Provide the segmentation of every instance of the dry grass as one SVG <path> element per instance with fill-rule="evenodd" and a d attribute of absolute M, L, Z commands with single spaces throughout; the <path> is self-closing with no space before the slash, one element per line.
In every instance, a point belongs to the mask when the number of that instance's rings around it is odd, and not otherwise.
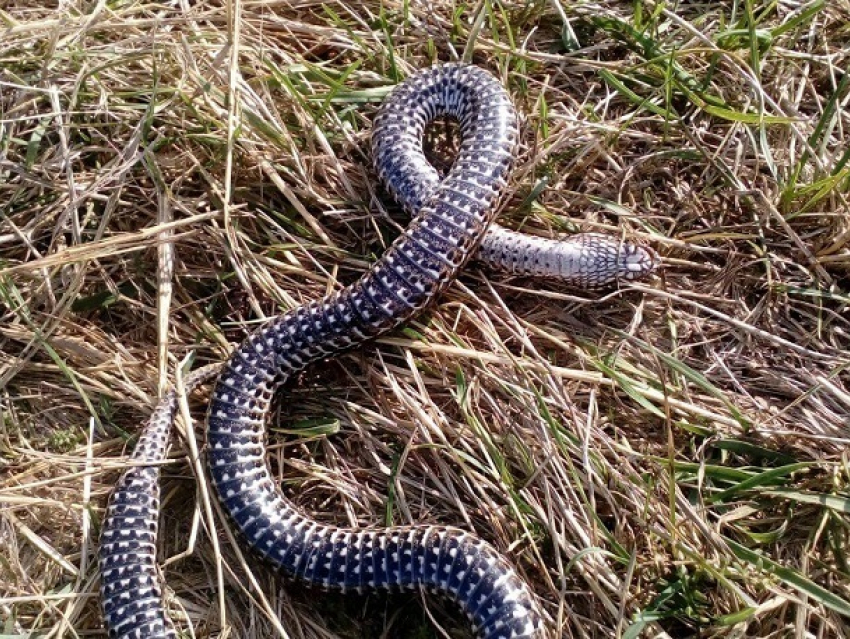
<path fill-rule="evenodd" d="M 384 340 L 310 370 L 286 390 L 279 423 L 296 437 L 275 435 L 272 462 L 292 499 L 323 520 L 350 525 L 442 521 L 474 530 L 513 556 L 565 637 L 842 637 L 850 634 L 850 501 L 847 447 L 850 436 L 850 165 L 850 27 L 848 0 L 721 3 L 498 3 L 249 1 L 233 3 L 73 2 L 41 10 L 24 0 L 7 0 L 0 9 L 0 403 L 0 540 L 0 633 L 5 637 L 102 635 L 94 557 L 104 503 L 142 422 L 184 356 L 215 362 L 259 320 L 354 280 L 405 222 L 373 181 L 367 136 L 376 105 L 394 81 L 435 60 L 468 55 L 503 77 L 526 120 L 507 224 L 540 234 L 601 229 L 648 241 L 665 257 L 657 280 L 600 298 L 470 269 L 432 311 Z M 435 598 L 320 595 L 240 558 L 219 519 L 208 528 L 184 434 L 167 469 L 162 537 L 170 606 L 181 627 L 199 637 L 266 637 L 283 625 L 291 637 L 437 637 L 431 615 L 453 636 L 466 636 L 465 623 Z M 203 446 L 202 398 L 199 394 L 193 434 Z"/>

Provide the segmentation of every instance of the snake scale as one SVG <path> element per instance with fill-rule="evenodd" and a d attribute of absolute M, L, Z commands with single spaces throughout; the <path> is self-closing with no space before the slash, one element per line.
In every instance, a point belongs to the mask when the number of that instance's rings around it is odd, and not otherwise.
<path fill-rule="evenodd" d="M 208 409 L 207 447 L 209 472 L 218 498 L 242 537 L 255 551 L 286 574 L 331 589 L 362 591 L 372 589 L 422 589 L 442 593 L 457 602 L 472 622 L 475 633 L 484 639 L 539 638 L 549 636 L 538 601 L 505 558 L 489 544 L 460 529 L 427 525 L 354 530 L 322 524 L 299 511 L 278 489 L 265 460 L 265 425 L 277 388 L 312 362 L 331 356 L 394 328 L 420 311 L 447 287 L 473 253 L 486 264 L 510 272 L 553 277 L 587 289 L 645 276 L 657 264 L 654 251 L 596 234 L 579 235 L 563 242 L 532 238 L 491 224 L 506 189 L 518 140 L 517 116 L 505 90 L 491 74 L 475 66 L 449 64 L 425 69 L 394 88 L 383 103 L 372 128 L 373 159 L 380 178 L 413 217 L 411 224 L 355 284 L 274 318 L 247 338 L 223 365 L 203 368 L 186 378 L 187 391 L 219 373 Z M 156 559 L 159 500 L 159 465 L 163 462 L 177 402 L 175 390 L 165 394 L 146 425 L 132 455 L 133 465 L 122 475 L 109 502 L 101 536 L 100 556 L 102 605 L 109 637 L 146 639 L 177 636 L 163 604 Z M 458 119 L 462 141 L 452 168 L 442 180 L 425 159 L 421 144 L 426 125 L 441 115 Z"/>

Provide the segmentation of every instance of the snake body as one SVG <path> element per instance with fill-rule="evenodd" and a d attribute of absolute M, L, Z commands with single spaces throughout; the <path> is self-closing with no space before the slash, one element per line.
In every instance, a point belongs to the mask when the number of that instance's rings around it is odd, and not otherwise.
<path fill-rule="evenodd" d="M 656 265 L 653 251 L 592 233 L 563 243 L 533 238 L 490 225 L 505 192 L 518 138 L 517 121 L 512 103 L 497 79 L 478 67 L 450 64 L 423 70 L 395 88 L 382 105 L 372 128 L 373 157 L 378 174 L 395 196 L 414 216 L 411 224 L 355 284 L 275 318 L 247 338 L 223 365 L 213 390 L 208 413 L 207 443 L 211 481 L 228 517 L 253 549 L 288 575 L 334 590 L 422 589 L 441 593 L 456 601 L 471 620 L 476 634 L 483 639 L 540 638 L 547 636 L 539 603 L 505 557 L 485 542 L 460 529 L 426 525 L 354 530 L 322 524 L 300 512 L 277 488 L 265 460 L 265 424 L 277 388 L 309 364 L 389 331 L 421 310 L 444 290 L 480 244 L 477 256 L 490 265 L 517 273 L 544 274 L 590 288 L 645 275 Z M 110 637 L 145 639 L 176 636 L 164 608 L 155 555 L 159 493 L 159 472 L 176 406 L 176 392 L 164 396 L 150 419 L 132 456 L 135 463 L 120 480 L 108 506 L 101 542 L 102 601 Z M 442 114 L 459 120 L 462 142 L 450 172 L 441 180 L 422 155 L 422 135 L 427 124 Z M 185 382 L 189 390 L 219 372 L 218 366 L 194 372 Z"/>

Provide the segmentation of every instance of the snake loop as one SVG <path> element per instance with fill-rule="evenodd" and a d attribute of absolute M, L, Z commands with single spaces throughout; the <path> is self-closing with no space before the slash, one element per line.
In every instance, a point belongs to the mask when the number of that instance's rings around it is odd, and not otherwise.
<path fill-rule="evenodd" d="M 590 288 L 642 276 L 655 266 L 653 252 L 593 234 L 562 243 L 532 238 L 499 228 L 488 229 L 505 193 L 518 139 L 516 116 L 506 91 L 492 75 L 476 67 L 453 64 L 425 69 L 394 89 L 382 106 L 373 126 L 373 156 L 379 176 L 415 218 L 382 257 L 353 285 L 273 319 L 246 339 L 225 362 L 213 390 L 208 413 L 207 443 L 211 481 L 227 515 L 253 549 L 286 574 L 326 588 L 348 590 L 425 588 L 455 600 L 469 617 L 477 634 L 484 639 L 541 638 L 547 635 L 538 601 L 505 557 L 488 544 L 461 529 L 426 525 L 368 529 L 341 528 L 320 523 L 299 511 L 279 490 L 266 463 L 265 425 L 275 393 L 285 381 L 311 363 L 385 333 L 419 312 L 447 287 L 483 240 L 479 256 L 491 265 L 518 273 L 545 274 Z M 162 461 L 177 400 L 173 391 L 164 398 L 150 419 L 132 458 L 145 464 L 132 467 L 121 479 L 108 507 L 101 543 L 102 599 L 110 637 L 143 639 L 176 636 L 164 609 L 156 567 L 155 548 L 159 494 L 157 462 Z M 420 144 L 426 125 L 441 114 L 458 119 L 463 143 L 448 175 L 441 181 L 423 158 Z M 211 377 L 217 369 L 203 369 L 186 380 L 188 389 Z"/>

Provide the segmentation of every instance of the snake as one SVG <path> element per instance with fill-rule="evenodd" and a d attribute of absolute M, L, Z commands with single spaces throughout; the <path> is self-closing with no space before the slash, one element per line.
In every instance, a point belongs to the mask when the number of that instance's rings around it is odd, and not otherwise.
<path fill-rule="evenodd" d="M 438 593 L 459 604 L 480 639 L 542 638 L 551 636 L 542 604 L 505 555 L 472 533 L 459 528 L 424 524 L 377 528 L 349 528 L 323 524 L 297 508 L 278 487 L 266 461 L 266 423 L 276 394 L 284 383 L 313 362 L 331 357 L 395 328 L 437 299 L 473 255 L 487 266 L 514 274 L 548 277 L 579 288 L 594 289 L 647 276 L 659 261 L 653 249 L 596 233 L 578 234 L 563 240 L 535 237 L 497 226 L 493 221 L 505 197 L 519 141 L 518 116 L 507 92 L 498 78 L 479 66 L 447 62 L 418 71 L 391 89 L 377 112 L 371 134 L 373 163 L 378 177 L 413 219 L 357 282 L 273 318 L 250 334 L 223 363 L 201 368 L 187 376 L 183 386 L 186 392 L 215 377 L 207 413 L 207 469 L 215 492 L 231 525 L 256 554 L 286 575 L 326 589 L 342 591 L 415 590 Z M 178 403 L 177 389 L 170 389 L 155 407 L 109 500 L 101 532 L 99 554 L 101 601 L 108 636 L 120 639 L 176 638 L 176 629 L 166 610 L 156 554 L 159 507 L 159 477 Z M 429 164 L 422 148 L 425 127 L 441 116 L 458 121 L 461 141 L 453 165 L 443 177 Z"/>

